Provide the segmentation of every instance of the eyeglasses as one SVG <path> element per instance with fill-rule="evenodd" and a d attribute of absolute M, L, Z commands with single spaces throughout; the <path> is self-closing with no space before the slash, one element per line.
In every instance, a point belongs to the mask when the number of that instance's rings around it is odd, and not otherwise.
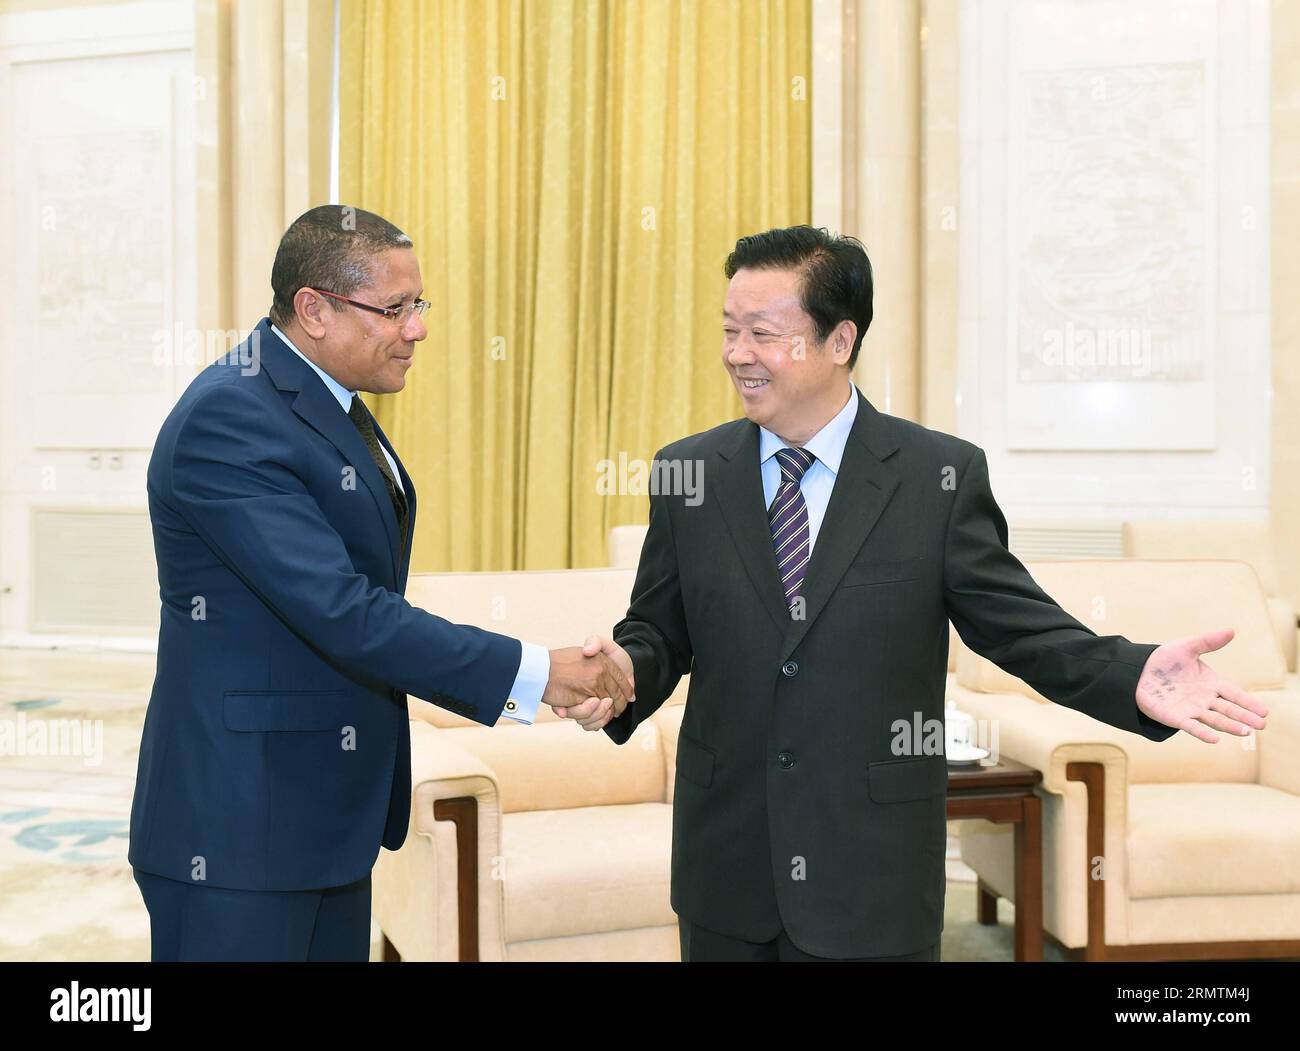
<path fill-rule="evenodd" d="M 312 289 L 322 294 L 337 299 L 354 306 L 383 316 L 390 319 L 398 319 L 404 323 L 412 312 L 422 317 L 431 305 L 427 300 L 417 299 L 397 307 L 379 307 L 353 300 L 333 292 L 321 289 Z"/>

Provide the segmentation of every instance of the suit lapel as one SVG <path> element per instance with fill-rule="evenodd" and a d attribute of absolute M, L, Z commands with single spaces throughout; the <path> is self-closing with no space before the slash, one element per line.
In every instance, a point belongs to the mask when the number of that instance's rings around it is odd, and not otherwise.
<path fill-rule="evenodd" d="M 778 628 L 784 632 L 789 625 L 790 617 L 777 569 L 763 492 L 759 459 L 759 429 L 751 420 L 741 420 L 735 438 L 719 449 L 712 485 L 717 489 L 718 505 L 746 571 L 762 603 Z"/>
<path fill-rule="evenodd" d="M 395 581 L 400 578 L 398 529 L 395 511 L 384 480 L 358 430 L 320 378 L 271 331 L 269 319 L 264 319 L 253 332 L 258 340 L 255 349 L 261 364 L 280 391 L 297 392 L 292 404 L 293 412 L 334 445 L 356 471 L 357 475 L 370 493 L 384 526 L 389 545 Z M 411 500 L 411 518 L 413 522 L 414 504 Z"/>
<path fill-rule="evenodd" d="M 806 573 L 802 593 L 805 602 L 803 619 L 786 618 L 781 660 L 786 660 L 797 647 L 824 608 L 892 497 L 899 483 L 897 472 L 884 462 L 897 448 L 897 443 L 884 431 L 880 414 L 856 389 L 858 408 Z M 769 559 L 775 573 L 775 561 L 768 538 Z"/>

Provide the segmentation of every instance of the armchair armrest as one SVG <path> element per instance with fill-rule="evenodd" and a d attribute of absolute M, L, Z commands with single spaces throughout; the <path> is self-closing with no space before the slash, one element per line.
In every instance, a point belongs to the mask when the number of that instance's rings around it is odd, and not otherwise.
<path fill-rule="evenodd" d="M 1123 733 L 1071 710 L 1016 694 L 983 694 L 952 684 L 947 697 L 976 719 L 977 744 L 1042 772 L 1044 861 L 1053 874 L 1050 887 L 1045 880 L 1045 919 L 1047 926 L 1072 944 L 1099 943 L 1100 930 L 1090 932 L 1089 925 L 1104 926 L 1108 943 L 1126 942 L 1128 886 L 1126 839 L 1127 817 L 1128 756 L 1121 742 Z M 1067 902 L 1086 904 L 1086 908 L 1066 908 Z M 1010 887 L 997 889 L 1006 897 L 1012 894 Z"/>
<path fill-rule="evenodd" d="M 1043 773 L 1042 788 L 1054 794 L 1068 797 L 1078 786 L 1067 776 L 1066 765 L 1072 762 L 1098 762 L 1106 766 L 1107 782 L 1121 793 L 1126 791 L 1128 756 L 1116 739 L 1124 733 L 1105 726 L 1063 706 L 1043 703 L 1019 694 L 983 694 L 952 684 L 947 698 L 956 702 L 960 710 L 975 717 L 977 738 L 975 743 L 1037 769 Z M 1117 812 L 1108 806 L 1108 815 L 1122 819 L 1123 807 Z"/>
<path fill-rule="evenodd" d="M 412 815 L 407 840 L 396 853 L 381 849 L 373 874 L 373 912 L 386 937 L 404 960 L 503 960 L 505 956 L 503 926 L 503 882 L 496 869 L 502 854 L 499 792 L 495 774 L 482 760 L 455 743 L 455 730 L 440 729 L 418 720 L 412 720 Z"/>
<path fill-rule="evenodd" d="M 1294 691 L 1270 691 L 1255 693 L 1269 708 L 1266 728 L 1255 735 L 1259 752 L 1259 784 L 1300 796 L 1300 698 Z"/>
<path fill-rule="evenodd" d="M 1288 599 L 1274 596 L 1266 598 L 1267 610 L 1289 673 L 1297 670 L 1297 612 Z"/>

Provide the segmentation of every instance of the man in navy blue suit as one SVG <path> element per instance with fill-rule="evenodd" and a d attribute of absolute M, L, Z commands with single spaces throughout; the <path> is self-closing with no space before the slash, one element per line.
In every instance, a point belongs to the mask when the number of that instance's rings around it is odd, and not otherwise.
<path fill-rule="evenodd" d="M 408 832 L 411 778 L 407 693 L 491 726 L 502 716 L 531 723 L 541 702 L 590 727 L 632 700 L 632 683 L 607 655 L 584 656 L 579 646 L 552 651 L 474 627 L 453 624 L 404 601 L 417 497 L 409 475 L 357 392 L 392 393 L 403 389 L 416 344 L 426 336 L 420 271 L 410 238 L 381 217 L 359 209 L 324 205 L 299 216 L 280 241 L 272 272 L 273 306 L 246 342 L 195 378 L 161 427 L 148 469 L 148 495 L 162 600 L 157 672 L 143 731 L 131 818 L 129 859 L 150 915 L 153 960 L 366 960 L 370 927 L 370 873 L 381 846 L 396 851 Z"/>

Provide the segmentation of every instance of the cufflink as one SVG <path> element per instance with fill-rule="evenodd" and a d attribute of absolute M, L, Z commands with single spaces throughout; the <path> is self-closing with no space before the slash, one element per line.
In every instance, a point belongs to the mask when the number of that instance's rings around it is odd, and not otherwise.
<path fill-rule="evenodd" d="M 508 712 L 512 712 L 516 711 L 518 707 L 517 703 L 512 699 L 508 699 L 505 705 L 505 710 Z"/>

